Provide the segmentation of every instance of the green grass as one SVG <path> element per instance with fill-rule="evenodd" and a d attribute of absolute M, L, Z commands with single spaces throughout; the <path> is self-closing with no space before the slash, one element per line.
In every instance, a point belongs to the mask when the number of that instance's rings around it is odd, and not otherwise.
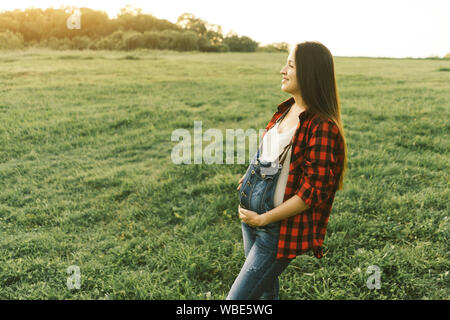
<path fill-rule="evenodd" d="M 177 128 L 186 128 L 192 133 L 195 120 L 201 120 L 203 128 L 233 129 L 264 128 L 279 102 L 289 97 L 280 90 L 280 71 L 287 55 L 278 53 L 222 54 L 183 53 L 163 51 L 108 52 L 27 50 L 0 52 L 0 235 L 0 299 L 205 299 L 209 291 L 212 299 L 224 299 L 244 260 L 240 224 L 237 213 L 237 182 L 246 168 L 246 164 L 222 165 L 216 164 L 176 165 L 171 162 L 171 132 Z M 447 72 L 435 72 L 450 68 L 450 60 L 378 59 L 336 57 L 336 69 L 349 152 L 348 167 L 344 190 L 337 192 L 325 240 L 325 257 L 319 261 L 309 253 L 296 258 L 281 277 L 280 298 L 285 299 L 449 299 L 449 144 L 450 80 Z M 366 268 L 375 264 L 381 268 L 381 290 L 368 290 Z M 66 268 L 75 264 L 81 269 L 81 290 L 68 290 Z"/>

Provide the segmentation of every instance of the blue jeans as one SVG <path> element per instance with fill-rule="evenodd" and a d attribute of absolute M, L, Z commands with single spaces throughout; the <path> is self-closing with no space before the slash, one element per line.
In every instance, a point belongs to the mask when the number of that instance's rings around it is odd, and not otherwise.
<path fill-rule="evenodd" d="M 279 284 L 278 276 L 282 273 L 289 264 L 292 259 L 285 259 L 277 260 L 276 257 L 279 233 L 280 226 L 280 222 L 272 223 L 263 227 L 252 227 L 241 221 L 246 260 L 239 274 L 235 280 L 227 296 L 226 300 L 278 300 Z"/>

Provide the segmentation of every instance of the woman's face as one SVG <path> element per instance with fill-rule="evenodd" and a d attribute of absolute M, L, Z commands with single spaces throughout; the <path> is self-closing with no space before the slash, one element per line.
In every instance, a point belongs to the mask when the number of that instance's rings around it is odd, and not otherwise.
<path fill-rule="evenodd" d="M 281 89 L 284 91 L 293 95 L 299 93 L 299 88 L 297 80 L 296 72 L 295 55 L 295 46 L 290 52 L 289 56 L 288 56 L 286 65 L 281 69 L 280 73 L 283 75 Z"/>

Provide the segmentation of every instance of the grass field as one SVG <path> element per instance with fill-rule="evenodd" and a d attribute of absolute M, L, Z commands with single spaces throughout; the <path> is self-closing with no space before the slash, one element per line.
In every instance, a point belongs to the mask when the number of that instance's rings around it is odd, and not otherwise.
<path fill-rule="evenodd" d="M 280 71 L 286 59 L 286 54 L 252 53 L 203 54 L 154 51 L 117 52 L 31 50 L 0 52 L 0 299 L 224 299 L 244 260 L 238 205 L 237 182 L 248 167 L 244 164 L 202 164 L 176 165 L 171 162 L 171 150 L 178 143 L 170 141 L 172 131 L 181 127 L 193 132 L 194 120 L 201 120 L 203 128 L 233 129 L 264 128 L 280 102 L 289 97 L 280 90 Z M 325 257 L 319 261 L 310 253 L 297 257 L 281 277 L 280 299 L 449 299 L 449 160 L 450 60 L 377 59 L 336 57 L 335 62 L 349 153 L 345 188 L 336 194 L 325 240 Z M 81 289 L 69 290 L 67 286 L 67 268 L 72 265 L 80 266 Z M 365 284 L 370 275 L 365 271 L 374 264 L 381 269 L 381 289 L 370 290 Z"/>

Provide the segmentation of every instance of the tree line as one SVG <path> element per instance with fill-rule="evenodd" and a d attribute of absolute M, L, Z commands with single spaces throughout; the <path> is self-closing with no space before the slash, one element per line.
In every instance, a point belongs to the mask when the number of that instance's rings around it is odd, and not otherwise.
<path fill-rule="evenodd" d="M 276 43 L 262 47 L 256 41 L 246 36 L 240 36 L 235 33 L 223 34 L 221 26 L 209 23 L 189 13 L 180 15 L 176 23 L 163 19 L 159 19 L 150 14 L 144 14 L 141 9 L 126 6 L 122 8 L 116 18 L 109 18 L 105 12 L 86 8 L 79 9 L 79 28 L 68 28 L 68 18 L 73 16 L 73 11 L 68 7 L 42 9 L 38 8 L 0 12 L 0 49 L 19 49 L 27 47 L 44 47 L 53 49 L 132 50 L 139 48 L 162 49 L 185 51 L 222 52 L 233 51 L 243 52 L 266 51 L 288 51 L 288 43 Z"/>

